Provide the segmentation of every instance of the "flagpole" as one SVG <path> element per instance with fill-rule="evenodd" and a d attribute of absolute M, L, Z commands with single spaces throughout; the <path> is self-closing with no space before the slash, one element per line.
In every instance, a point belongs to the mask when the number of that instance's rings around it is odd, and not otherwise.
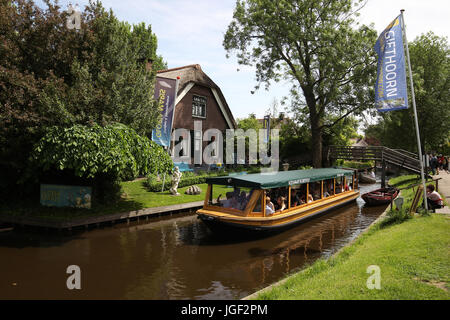
<path fill-rule="evenodd" d="M 405 10 L 401 8 L 402 26 L 403 34 L 406 45 L 406 53 L 409 71 L 410 84 L 411 90 L 412 101 L 414 114 L 415 125 L 417 140 L 418 149 L 420 166 L 421 173 L 421 177 L 423 188 L 424 207 L 428 212 L 428 208 L 426 192 L 426 186 L 425 182 L 423 165 L 422 152 L 421 146 L 419 129 L 417 113 L 416 107 L 415 96 L 410 59 L 409 53 L 408 42 L 406 37 L 406 33 L 404 20 L 403 13 Z"/>

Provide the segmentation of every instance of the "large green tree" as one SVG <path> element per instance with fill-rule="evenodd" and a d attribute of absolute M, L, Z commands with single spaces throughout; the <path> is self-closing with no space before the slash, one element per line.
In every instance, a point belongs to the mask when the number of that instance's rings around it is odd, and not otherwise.
<path fill-rule="evenodd" d="M 450 125 L 450 52 L 447 39 L 429 32 L 416 38 L 413 42 L 409 43 L 410 56 L 412 69 L 418 120 L 423 151 L 439 151 L 449 143 Z M 367 128 L 365 136 L 378 138 L 385 146 L 406 149 L 413 152 L 417 152 L 417 144 L 412 103 L 410 98 L 410 109 L 391 112 L 380 115 L 378 123 Z"/>
<path fill-rule="evenodd" d="M 133 25 L 119 21 L 112 12 L 104 9 L 100 2 L 91 2 L 82 12 L 80 29 L 69 29 L 66 24 L 68 13 L 55 2 L 45 1 L 46 8 L 39 7 L 33 1 L 15 0 L 13 1 L 0 1 L 0 187 L 14 185 L 28 165 L 29 154 L 32 147 L 43 135 L 46 127 L 55 126 L 69 127 L 76 124 L 94 124 L 105 125 L 118 122 L 128 125 L 142 135 L 149 134 L 157 121 L 159 114 L 157 105 L 153 98 L 153 89 L 156 70 L 163 68 L 164 64 L 161 57 L 156 54 L 157 40 L 150 27 L 143 24 Z M 153 61 L 153 68 L 149 70 L 145 67 L 148 61 Z"/>
<path fill-rule="evenodd" d="M 310 124 L 313 162 L 314 167 L 322 167 L 322 145 L 324 128 L 330 128 L 350 114 L 356 114 L 373 105 L 373 86 L 376 69 L 376 59 L 373 47 L 377 36 L 372 27 L 364 26 L 355 29 L 354 19 L 356 6 L 363 1 L 339 0 L 237 0 L 232 22 L 226 32 L 223 44 L 228 53 L 235 51 L 240 64 L 251 65 L 256 68 L 257 89 L 262 83 L 268 87 L 271 81 L 286 78 L 292 82 L 292 93 L 297 112 L 307 115 Z M 333 116 L 334 121 L 328 121 L 326 115 Z"/>

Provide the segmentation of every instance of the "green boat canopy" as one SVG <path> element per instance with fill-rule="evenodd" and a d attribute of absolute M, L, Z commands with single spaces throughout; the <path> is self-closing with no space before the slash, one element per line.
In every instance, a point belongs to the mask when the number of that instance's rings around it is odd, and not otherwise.
<path fill-rule="evenodd" d="M 263 189 L 268 189 L 300 184 L 336 178 L 344 176 L 351 177 L 354 171 L 346 169 L 326 168 L 320 169 L 299 170 L 289 171 L 281 171 L 273 173 L 264 173 L 243 175 L 239 175 L 216 177 L 207 178 L 206 183 L 210 184 L 225 185 Z"/>

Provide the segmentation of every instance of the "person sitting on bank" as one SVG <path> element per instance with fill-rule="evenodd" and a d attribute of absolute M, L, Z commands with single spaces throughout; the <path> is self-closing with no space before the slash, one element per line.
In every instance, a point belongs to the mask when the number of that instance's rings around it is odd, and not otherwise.
<path fill-rule="evenodd" d="M 266 199 L 266 215 L 272 215 L 275 211 L 274 205 L 271 201 L 270 197 L 267 196 Z"/>
<path fill-rule="evenodd" d="M 440 195 L 435 189 L 434 185 L 429 184 L 426 188 L 427 195 L 427 199 L 428 207 L 434 211 L 435 209 L 442 208 L 443 206 L 443 200 Z"/>

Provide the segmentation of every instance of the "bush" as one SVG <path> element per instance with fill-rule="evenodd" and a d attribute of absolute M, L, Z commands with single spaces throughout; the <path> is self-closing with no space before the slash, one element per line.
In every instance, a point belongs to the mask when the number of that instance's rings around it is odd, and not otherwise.
<path fill-rule="evenodd" d="M 206 178 L 210 177 L 227 175 L 227 173 L 223 172 L 207 173 L 199 175 L 196 175 L 191 172 L 186 175 L 184 174 L 189 172 L 184 172 L 178 185 L 179 188 L 198 184 L 202 184 L 206 182 Z M 172 182 L 172 178 L 170 175 L 166 175 L 165 181 L 161 176 L 158 182 L 156 175 L 149 175 L 144 185 L 150 192 L 162 192 L 163 183 L 164 181 L 164 190 L 168 190 L 171 186 Z"/>
<path fill-rule="evenodd" d="M 163 148 L 151 141 L 146 137 L 139 136 L 135 131 L 121 124 L 116 124 L 103 127 L 96 125 L 90 127 L 80 125 L 76 125 L 69 128 L 51 127 L 35 147 L 32 156 L 32 163 L 33 172 L 37 168 L 43 173 L 48 171 L 53 172 L 57 171 L 63 174 L 69 172 L 73 175 L 84 179 L 90 184 L 99 189 L 94 192 L 102 203 L 108 196 L 102 192 L 109 189 L 108 185 L 114 187 L 120 180 L 131 179 L 139 175 L 147 175 L 148 173 L 165 172 L 169 171 L 173 165 L 171 158 Z"/>

